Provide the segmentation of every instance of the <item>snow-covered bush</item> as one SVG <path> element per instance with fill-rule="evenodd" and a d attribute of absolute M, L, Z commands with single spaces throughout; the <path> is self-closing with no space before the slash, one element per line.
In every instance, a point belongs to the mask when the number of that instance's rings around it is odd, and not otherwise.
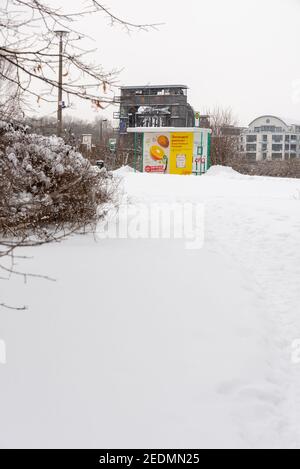
<path fill-rule="evenodd" d="M 111 193 L 111 187 L 108 181 L 92 167 L 89 161 L 71 147 L 65 144 L 63 140 L 55 137 L 45 137 L 27 133 L 26 128 L 18 128 L 4 122 L 0 122 L 0 233 L 8 234 L 16 236 L 28 236 L 28 234 L 36 234 L 40 235 L 49 228 L 57 230 L 67 225 L 78 228 L 97 221 L 99 214 L 99 205 L 110 200 Z"/>

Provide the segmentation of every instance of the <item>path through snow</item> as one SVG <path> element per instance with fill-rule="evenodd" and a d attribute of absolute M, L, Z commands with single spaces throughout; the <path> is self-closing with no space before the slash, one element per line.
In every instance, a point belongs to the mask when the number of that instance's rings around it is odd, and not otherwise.
<path fill-rule="evenodd" d="M 92 237 L 75 237 L 61 244 L 46 246 L 31 251 L 35 258 L 25 265 L 32 270 L 56 277 L 56 284 L 33 279 L 25 286 L 18 278 L 5 283 L 5 301 L 30 305 L 28 312 L 0 311 L 0 339 L 6 340 L 7 366 L 0 365 L 0 447 L 6 447 L 213 448 L 300 447 L 300 366 L 291 363 L 291 343 L 300 336 L 299 293 L 300 258 L 299 232 L 300 224 L 300 181 L 241 176 L 231 171 L 214 168 L 208 175 L 198 178 L 124 173 L 124 189 L 133 203 L 200 201 L 205 204 L 205 244 L 201 251 L 186 251 L 181 240 L 105 240 L 96 242 Z"/>

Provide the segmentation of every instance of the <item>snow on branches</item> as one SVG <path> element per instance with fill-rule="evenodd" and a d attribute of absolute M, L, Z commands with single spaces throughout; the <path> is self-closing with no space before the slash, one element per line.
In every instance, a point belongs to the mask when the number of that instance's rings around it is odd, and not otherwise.
<path fill-rule="evenodd" d="M 99 205 L 109 200 L 110 196 L 109 182 L 93 168 L 88 160 L 61 139 L 56 137 L 45 137 L 28 133 L 25 127 L 14 128 L 9 124 L 0 121 L 0 233 L 18 238 L 33 234 L 41 238 L 45 238 L 45 231 L 58 231 L 67 224 L 76 229 L 97 221 Z"/>
<path fill-rule="evenodd" d="M 103 205 L 112 201 L 116 190 L 116 184 L 102 172 L 92 166 L 88 160 L 61 139 L 56 137 L 45 137 L 29 133 L 26 127 L 0 121 L 0 280 L 8 280 L 12 275 L 21 276 L 25 279 L 35 277 L 53 280 L 46 276 L 23 272 L 18 269 L 16 260 L 21 258 L 16 254 L 17 248 L 35 246 L 62 240 L 72 233 L 85 231 L 89 229 L 94 230 L 97 222 L 106 212 Z M 24 310 L 25 306 L 17 307 L 0 302 L 0 307 Z M 21 259 L 27 259 L 22 255 Z"/>

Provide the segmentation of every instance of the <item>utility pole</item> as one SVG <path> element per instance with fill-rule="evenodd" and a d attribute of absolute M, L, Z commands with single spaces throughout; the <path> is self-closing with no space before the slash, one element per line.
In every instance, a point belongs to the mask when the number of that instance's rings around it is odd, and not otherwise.
<path fill-rule="evenodd" d="M 103 124 L 105 121 L 107 127 L 107 124 L 108 120 L 106 119 L 101 119 L 100 122 L 100 147 L 103 143 Z"/>
<path fill-rule="evenodd" d="M 63 123 L 62 118 L 63 103 L 62 98 L 63 88 L 62 90 L 63 80 L 63 37 L 69 33 L 66 31 L 55 31 L 56 34 L 59 38 L 59 65 L 58 88 L 58 97 L 57 120 L 57 136 L 60 137 L 62 136 Z"/>

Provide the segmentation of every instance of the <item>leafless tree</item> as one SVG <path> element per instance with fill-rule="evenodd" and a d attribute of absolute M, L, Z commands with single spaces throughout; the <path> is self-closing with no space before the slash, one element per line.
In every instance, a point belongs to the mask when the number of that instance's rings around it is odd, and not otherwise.
<path fill-rule="evenodd" d="M 212 130 L 212 137 L 211 156 L 213 164 L 228 165 L 232 159 L 236 158 L 238 153 L 238 143 L 239 143 L 237 124 L 231 109 L 223 109 L 218 107 L 212 110 L 209 110 L 205 113 L 210 116 L 210 122 Z"/>
<path fill-rule="evenodd" d="M 0 59 L 0 110 L 1 118 L 10 121 L 17 118 L 21 117 L 22 114 L 21 105 L 22 98 L 21 97 L 19 88 L 15 84 L 8 80 L 3 77 L 8 76 L 12 79 L 14 72 L 12 65 L 8 64 L 2 59 Z"/>
<path fill-rule="evenodd" d="M 96 108 L 104 108 L 114 100 L 114 96 L 108 94 L 109 88 L 114 85 L 118 70 L 105 71 L 100 64 L 92 64 L 87 61 L 87 55 L 90 51 L 81 49 L 80 42 L 85 36 L 76 30 L 76 20 L 89 15 L 102 14 L 109 20 L 112 25 L 116 24 L 128 31 L 135 29 L 140 30 L 148 30 L 157 26 L 153 24 L 135 24 L 120 18 L 99 2 L 95 0 L 78 1 L 78 11 L 69 12 L 52 8 L 43 0 L 0 0 L 0 77 L 15 86 L 16 93 L 34 96 L 38 102 L 43 101 L 53 102 L 57 99 L 55 91 L 59 86 L 57 78 L 58 56 L 58 45 L 55 30 L 63 30 L 69 33 L 65 39 L 63 52 L 64 68 L 64 76 L 63 91 L 69 100 L 75 96 L 85 100 L 91 101 Z M 42 91 L 38 90 L 43 87 Z"/>
<path fill-rule="evenodd" d="M 90 15 L 101 14 L 113 25 L 118 25 L 126 31 L 139 30 L 147 31 L 158 26 L 154 24 L 135 24 L 119 17 L 98 1 L 94 0 L 75 2 L 77 11 L 68 12 L 64 9 L 56 9 L 50 6 L 48 0 L 0 0 L 0 106 L 1 118 L 9 120 L 16 117 L 20 109 L 21 100 L 26 101 L 27 97 L 34 97 L 37 101 L 56 102 L 57 91 L 60 86 L 57 77 L 57 70 L 59 62 L 58 49 L 58 39 L 55 31 L 67 31 L 63 48 L 64 76 L 62 90 L 69 101 L 74 97 L 89 101 L 98 109 L 102 109 L 114 102 L 113 88 L 118 70 L 105 71 L 101 64 L 89 63 L 88 58 L 90 50 L 81 49 L 82 40 L 85 36 L 76 29 L 76 20 Z M 59 200 L 68 206 L 68 215 L 56 220 L 46 218 L 47 226 L 41 213 L 47 213 L 49 206 L 42 201 L 35 201 L 34 206 L 27 203 L 28 217 L 25 223 L 13 222 L 12 211 L 16 209 L 14 215 L 22 210 L 22 200 L 17 201 L 18 207 L 11 206 L 11 187 L 19 183 L 10 167 L 6 165 L 7 143 L 0 150 L 0 269 L 7 279 L 12 275 L 22 275 L 25 279 L 30 275 L 17 271 L 16 262 L 16 248 L 34 246 L 59 240 L 98 219 L 99 214 L 95 215 L 95 208 L 102 200 L 85 195 L 98 184 L 82 176 L 61 184 L 54 193 L 48 194 L 55 205 Z M 74 201 L 79 196 L 77 207 L 68 201 Z M 0 302 L 1 307 L 12 307 Z M 103 191 L 104 198 L 109 196 Z M 86 205 L 82 204 L 85 199 Z"/>

